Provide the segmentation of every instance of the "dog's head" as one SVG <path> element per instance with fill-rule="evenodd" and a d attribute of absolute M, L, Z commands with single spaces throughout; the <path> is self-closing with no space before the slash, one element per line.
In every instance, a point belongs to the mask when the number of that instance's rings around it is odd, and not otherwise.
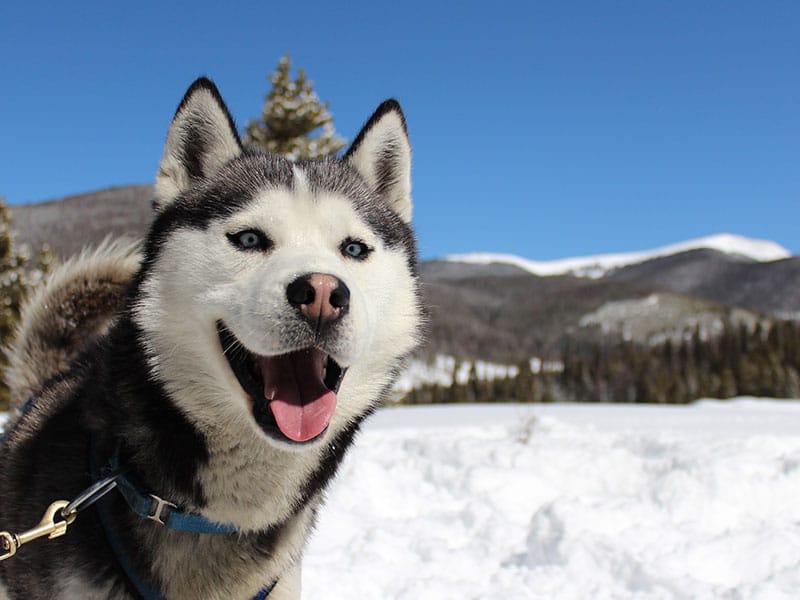
<path fill-rule="evenodd" d="M 390 383 L 402 358 L 416 345 L 420 321 L 416 271 L 416 249 L 411 231 L 410 150 L 403 113 L 395 100 L 382 103 L 343 157 L 295 163 L 288 159 L 244 150 L 232 119 L 214 84 L 203 78 L 192 85 L 180 105 L 170 127 L 156 182 L 155 219 L 147 241 L 134 319 L 142 331 L 152 370 L 183 411 L 207 430 L 232 425 L 240 428 L 245 420 L 261 437 L 280 447 L 314 445 L 369 411 Z"/>

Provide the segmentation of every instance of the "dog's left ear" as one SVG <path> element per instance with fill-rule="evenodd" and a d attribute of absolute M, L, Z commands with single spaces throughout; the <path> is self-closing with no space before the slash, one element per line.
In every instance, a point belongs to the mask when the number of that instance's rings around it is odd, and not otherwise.
<path fill-rule="evenodd" d="M 200 78 L 190 86 L 178 108 L 169 129 L 165 147 L 156 179 L 154 205 L 157 210 L 161 210 L 170 204 L 195 182 L 212 176 L 225 164 L 242 153 L 242 146 L 233 120 L 215 84 L 206 78 Z"/>
<path fill-rule="evenodd" d="M 356 169 L 375 192 L 384 199 L 395 212 L 407 223 L 411 221 L 412 208 L 410 171 L 411 151 L 404 115 L 397 100 L 390 99 L 382 103 L 363 128 L 347 152 L 345 157 Z"/>

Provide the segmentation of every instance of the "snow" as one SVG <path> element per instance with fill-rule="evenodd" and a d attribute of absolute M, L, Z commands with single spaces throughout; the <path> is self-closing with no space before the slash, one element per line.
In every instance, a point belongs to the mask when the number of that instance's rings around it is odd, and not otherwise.
<path fill-rule="evenodd" d="M 417 359 L 411 359 L 402 371 L 393 388 L 394 396 L 400 398 L 407 392 L 425 385 L 437 385 L 448 387 L 455 382 L 459 384 L 464 384 L 468 382 L 473 363 L 467 360 L 461 360 L 449 355 L 438 354 L 429 361 Z M 478 360 L 475 363 L 475 375 L 479 381 L 493 381 L 497 379 L 513 378 L 519 374 L 519 366 L 489 362 Z M 538 373 L 542 372 L 555 373 L 563 370 L 563 362 L 550 360 L 544 361 L 536 356 L 529 360 L 529 367 L 532 373 Z"/>
<path fill-rule="evenodd" d="M 730 234 L 718 234 L 644 251 L 568 258 L 549 261 L 535 261 L 508 254 L 486 253 L 476 253 L 446 256 L 443 260 L 474 264 L 490 264 L 494 263 L 509 264 L 539 276 L 548 276 L 568 274 L 592 278 L 599 278 L 614 269 L 629 265 L 636 264 L 659 257 L 668 256 L 695 249 L 711 249 L 732 255 L 741 256 L 762 262 L 768 262 L 787 258 L 792 255 L 787 249 L 772 241 L 756 239 Z"/>
<path fill-rule="evenodd" d="M 465 360 L 458 360 L 452 356 L 439 354 L 435 356 L 429 363 L 418 359 L 411 359 L 401 373 L 393 388 L 398 397 L 422 385 L 437 385 L 448 387 L 455 382 L 459 384 L 467 384 L 473 362 Z M 519 370 L 517 366 L 494 363 L 478 360 L 475 364 L 475 373 L 478 380 L 485 381 L 515 377 Z"/>
<path fill-rule="evenodd" d="M 799 402 L 743 399 L 725 402 L 705 401 L 688 406 L 594 405 L 505 405 L 384 408 L 369 421 L 335 480 L 304 561 L 304 597 L 379 599 L 675 599 L 796 599 L 800 583 L 800 407 Z"/>
<path fill-rule="evenodd" d="M 687 600 L 691 599 L 778 600 L 797 599 L 800 577 L 800 402 L 744 398 L 733 401 L 703 401 L 687 406 L 600 405 L 462 405 L 387 408 L 369 419 L 332 485 L 304 560 L 303 598 L 383 600 L 516 599 L 569 600 Z"/>

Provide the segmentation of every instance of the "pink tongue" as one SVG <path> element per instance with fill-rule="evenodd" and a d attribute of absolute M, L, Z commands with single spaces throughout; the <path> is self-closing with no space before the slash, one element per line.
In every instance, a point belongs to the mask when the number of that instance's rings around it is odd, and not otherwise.
<path fill-rule="evenodd" d="M 337 400 L 336 394 L 325 386 L 322 378 L 325 356 L 320 350 L 310 349 L 276 357 L 258 358 L 264 381 L 264 393 L 266 400 L 272 398 L 270 406 L 280 431 L 288 438 L 296 442 L 303 442 L 314 438 L 321 434 L 329 424 L 335 409 Z"/>

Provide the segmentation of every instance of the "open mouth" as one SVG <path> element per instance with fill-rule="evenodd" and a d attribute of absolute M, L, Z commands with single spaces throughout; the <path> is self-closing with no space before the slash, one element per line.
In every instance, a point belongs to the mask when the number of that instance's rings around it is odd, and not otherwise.
<path fill-rule="evenodd" d="M 308 347 L 282 355 L 267 357 L 251 353 L 221 322 L 217 322 L 217 328 L 223 352 L 241 386 L 251 399 L 254 419 L 266 434 L 285 442 L 296 443 L 310 442 L 321 436 L 327 429 L 336 407 L 338 390 L 346 370 L 341 367 L 323 351 L 315 347 Z"/>

